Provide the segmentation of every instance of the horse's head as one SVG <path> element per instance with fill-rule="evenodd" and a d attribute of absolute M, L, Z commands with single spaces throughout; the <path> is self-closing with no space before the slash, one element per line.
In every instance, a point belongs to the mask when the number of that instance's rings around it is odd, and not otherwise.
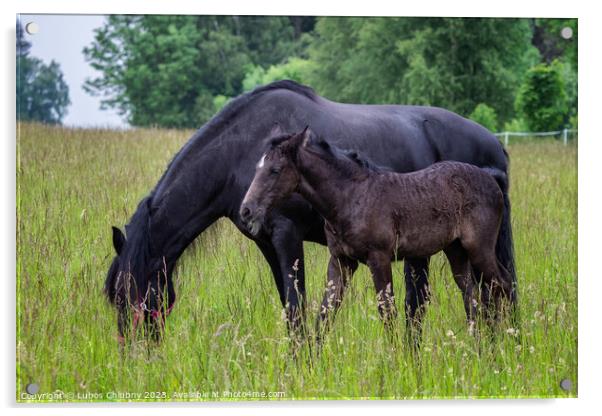
<path fill-rule="evenodd" d="M 166 265 L 162 258 L 152 258 L 150 250 L 150 238 L 148 226 L 148 221 L 143 220 L 147 213 L 139 207 L 131 222 L 126 227 L 128 238 L 117 228 L 113 226 L 113 244 L 116 254 L 109 269 L 105 283 L 104 291 L 111 303 L 118 309 L 118 319 L 119 341 L 123 344 L 128 336 L 142 328 L 145 334 L 156 340 L 160 339 L 164 325 L 165 316 L 170 312 L 175 300 L 175 295 L 171 278 L 171 268 Z"/>
<path fill-rule="evenodd" d="M 253 235 L 257 235 L 268 211 L 283 202 L 298 188 L 300 181 L 300 176 L 296 166 L 296 155 L 301 144 L 312 134 L 307 127 L 302 133 L 282 135 L 270 140 L 269 147 L 256 165 L 256 172 L 251 184 L 242 202 L 239 214 L 242 220 Z"/>

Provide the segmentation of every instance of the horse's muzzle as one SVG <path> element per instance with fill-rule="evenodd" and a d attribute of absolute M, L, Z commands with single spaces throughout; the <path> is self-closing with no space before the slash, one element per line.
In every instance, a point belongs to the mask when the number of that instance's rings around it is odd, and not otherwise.
<path fill-rule="evenodd" d="M 127 336 L 133 336 L 143 325 L 145 328 L 145 333 L 149 336 L 157 341 L 161 339 L 162 334 L 165 327 L 165 319 L 171 313 L 175 303 L 173 303 L 165 310 L 143 310 L 143 308 L 132 308 L 131 323 L 128 334 L 123 333 L 121 329 L 117 335 L 118 342 L 121 346 L 125 346 L 127 338 Z"/>

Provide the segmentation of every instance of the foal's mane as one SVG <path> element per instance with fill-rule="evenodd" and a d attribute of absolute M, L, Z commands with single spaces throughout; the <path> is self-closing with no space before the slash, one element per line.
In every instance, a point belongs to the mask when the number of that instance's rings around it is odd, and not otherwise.
<path fill-rule="evenodd" d="M 293 137 L 298 135 L 298 133 L 296 134 L 282 134 L 274 137 L 269 140 L 269 148 L 272 149 L 276 148 L 284 142 L 288 140 L 293 138 Z"/>
<path fill-rule="evenodd" d="M 321 136 L 314 136 L 310 139 L 309 146 L 314 146 L 319 148 L 324 155 L 328 157 L 328 161 L 336 167 L 340 171 L 346 175 L 352 176 L 359 173 L 358 169 L 374 172 L 381 172 L 389 170 L 377 165 L 365 157 L 355 150 L 343 150 L 330 144 Z M 269 144 L 270 149 L 274 149 L 283 145 L 285 147 L 288 141 L 298 137 L 301 133 L 295 133 L 293 134 L 282 134 L 270 139 Z M 347 160 L 353 162 L 356 166 L 352 166 L 344 162 Z M 300 142 L 298 145 L 301 146 Z"/>
<path fill-rule="evenodd" d="M 369 170 L 373 172 L 379 172 L 388 171 L 389 169 L 378 165 L 373 162 L 369 159 L 354 150 L 342 150 L 343 154 L 350 159 L 360 166 Z"/>

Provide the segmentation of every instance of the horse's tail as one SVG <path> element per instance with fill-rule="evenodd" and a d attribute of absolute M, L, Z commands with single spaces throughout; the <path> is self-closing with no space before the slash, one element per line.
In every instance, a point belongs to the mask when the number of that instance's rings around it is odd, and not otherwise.
<path fill-rule="evenodd" d="M 499 264 L 505 268 L 509 275 L 511 280 L 511 292 L 509 296 L 513 309 L 516 310 L 518 299 L 518 284 L 516 274 L 514 255 L 513 239 L 511 223 L 511 205 L 509 197 L 509 177 L 508 173 L 496 168 L 484 168 L 487 172 L 493 176 L 501 190 L 503 195 L 504 206 L 501 224 L 496 245 L 496 256 Z M 509 155 L 504 150 L 507 160 Z"/>

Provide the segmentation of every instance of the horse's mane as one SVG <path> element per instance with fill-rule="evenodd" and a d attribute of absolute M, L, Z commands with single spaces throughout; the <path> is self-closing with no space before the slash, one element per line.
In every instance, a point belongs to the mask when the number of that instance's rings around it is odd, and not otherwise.
<path fill-rule="evenodd" d="M 318 96 L 313 89 L 307 86 L 303 85 L 291 80 L 279 80 L 263 86 L 258 87 L 251 91 L 240 95 L 230 100 L 224 107 L 224 108 L 215 115 L 207 122 L 197 130 L 184 146 L 177 152 L 169 163 L 161 178 L 156 185 L 156 189 L 179 156 L 187 147 L 192 145 L 199 137 L 215 133 L 225 126 L 254 100 L 266 92 L 282 89 L 297 93 L 313 101 L 317 99 Z M 149 196 L 152 198 L 154 192 Z"/>
<path fill-rule="evenodd" d="M 144 291 L 148 287 L 149 262 L 151 258 L 150 247 L 151 240 L 150 229 L 150 206 L 152 199 L 150 195 L 141 200 L 129 223 L 125 226 L 127 242 L 124 251 L 121 255 L 129 264 L 139 296 L 144 296 Z M 138 301 L 138 299 L 131 299 L 131 301 Z"/>
<path fill-rule="evenodd" d="M 303 96 L 313 101 L 318 97 L 314 90 L 311 88 L 291 80 L 279 80 L 263 86 L 258 87 L 247 93 L 242 94 L 228 102 L 222 110 L 211 119 L 199 130 L 199 134 L 202 134 L 218 130 L 249 105 L 253 101 L 258 97 L 267 92 L 281 89 L 291 91 Z"/>

